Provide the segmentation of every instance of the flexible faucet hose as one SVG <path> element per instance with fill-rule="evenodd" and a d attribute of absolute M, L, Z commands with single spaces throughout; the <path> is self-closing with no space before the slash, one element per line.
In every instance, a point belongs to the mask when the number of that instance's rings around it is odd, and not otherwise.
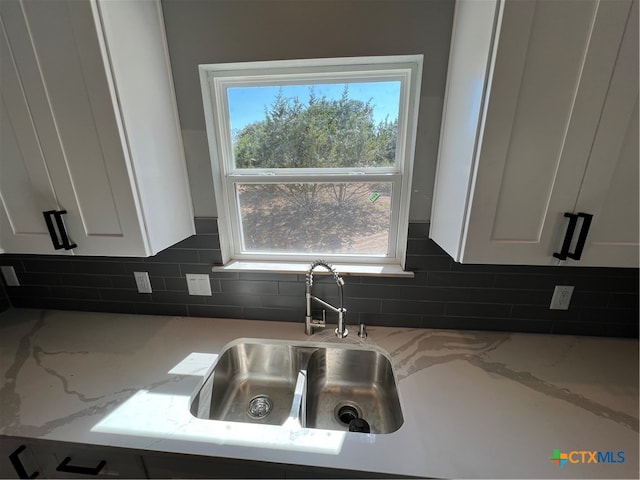
<path fill-rule="evenodd" d="M 344 281 L 332 265 L 321 259 L 320 259 L 313 262 L 310 266 L 307 272 L 306 277 L 306 286 L 309 293 L 310 293 L 310 289 L 313 284 L 313 273 L 315 269 L 319 267 L 323 267 L 327 270 L 332 273 L 333 277 L 337 284 L 339 288 L 340 296 L 340 307 L 342 308 L 344 304 L 343 301 L 343 291 Z"/>

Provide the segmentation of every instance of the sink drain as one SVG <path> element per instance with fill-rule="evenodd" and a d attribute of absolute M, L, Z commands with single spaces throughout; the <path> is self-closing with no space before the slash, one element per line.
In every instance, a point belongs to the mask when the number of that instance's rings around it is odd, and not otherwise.
<path fill-rule="evenodd" d="M 248 406 L 247 412 L 249 416 L 255 419 L 260 419 L 266 417 L 270 412 L 272 410 L 273 404 L 272 400 L 266 395 L 258 395 L 250 400 Z"/>
<path fill-rule="evenodd" d="M 335 407 L 335 415 L 338 421 L 343 424 L 348 426 L 352 420 L 357 419 L 361 417 L 361 413 L 358 408 L 358 407 L 352 404 L 341 404 Z"/>

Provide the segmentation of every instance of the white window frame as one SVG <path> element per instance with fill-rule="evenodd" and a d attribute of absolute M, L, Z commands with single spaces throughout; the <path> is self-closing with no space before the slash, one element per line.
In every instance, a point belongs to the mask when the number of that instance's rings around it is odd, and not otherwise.
<path fill-rule="evenodd" d="M 286 264 L 303 265 L 320 257 L 330 262 L 338 264 L 356 266 L 354 272 L 367 271 L 368 266 L 399 266 L 402 272 L 405 262 L 411 188 L 413 169 L 423 55 L 403 55 L 401 56 L 365 57 L 214 64 L 199 66 L 205 117 L 218 215 L 219 233 L 223 264 L 245 263 L 235 270 L 270 270 L 287 271 Z M 395 166 L 360 169 L 343 168 L 317 169 L 239 169 L 234 168 L 226 88 L 243 86 L 362 82 L 375 81 L 401 80 Z M 389 242 L 390 248 L 386 255 L 281 253 L 259 252 L 242 252 L 241 229 L 235 183 L 336 183 L 353 182 L 392 182 L 391 216 Z M 373 268 L 372 275 L 385 270 Z M 251 262 L 256 268 L 246 267 Z M 294 266 L 289 271 L 299 271 Z"/>

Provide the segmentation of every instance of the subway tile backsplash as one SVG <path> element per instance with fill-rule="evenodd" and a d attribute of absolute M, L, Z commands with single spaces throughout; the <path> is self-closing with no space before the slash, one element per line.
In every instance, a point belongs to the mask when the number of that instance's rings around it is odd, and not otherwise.
<path fill-rule="evenodd" d="M 371 325 L 466 329 L 631 337 L 638 337 L 639 269 L 575 267 L 546 267 L 457 264 L 428 237 L 428 224 L 413 223 L 409 229 L 407 268 L 415 272 L 415 279 L 347 276 L 344 289 L 348 324 L 365 323 Z M 150 258 L 76 257 L 0 254 L 0 265 L 13 265 L 22 286 L 0 288 L 0 311 L 7 308 L 9 303 L 14 307 L 129 313 L 292 321 L 304 323 L 304 275 L 260 273 L 211 273 L 211 265 L 221 262 L 216 218 L 196 218 L 197 234 Z M 187 293 L 186 273 L 210 273 L 212 296 L 192 296 Z M 554 285 L 576 285 L 571 305 L 568 311 L 548 310 Z M 154 293 L 144 295 L 137 292 L 133 271 L 148 271 Z M 316 292 L 330 300 L 336 300 L 336 287 L 328 277 L 317 277 Z"/>
<path fill-rule="evenodd" d="M 2 312 L 10 308 L 10 303 L 3 282 L 0 282 L 0 312 Z"/>

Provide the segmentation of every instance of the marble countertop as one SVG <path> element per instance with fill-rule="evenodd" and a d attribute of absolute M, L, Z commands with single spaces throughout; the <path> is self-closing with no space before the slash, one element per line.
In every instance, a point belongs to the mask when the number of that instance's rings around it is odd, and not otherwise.
<path fill-rule="evenodd" d="M 379 327 L 369 326 L 367 342 L 388 352 L 396 370 L 405 424 L 395 433 L 380 435 L 277 427 L 196 419 L 189 414 L 189 400 L 225 343 L 240 337 L 266 338 L 307 341 L 302 324 L 278 322 L 12 309 L 0 315 L 0 434 L 167 452 L 183 453 L 420 476 L 466 478 L 638 478 L 638 341 L 625 339 Z M 556 448 L 571 459 L 561 467 L 549 460 Z M 315 334 L 312 341 L 343 342 L 330 335 Z M 600 452 L 601 463 L 588 462 L 593 457 L 573 452 Z M 361 342 L 354 334 L 345 341 Z"/>

